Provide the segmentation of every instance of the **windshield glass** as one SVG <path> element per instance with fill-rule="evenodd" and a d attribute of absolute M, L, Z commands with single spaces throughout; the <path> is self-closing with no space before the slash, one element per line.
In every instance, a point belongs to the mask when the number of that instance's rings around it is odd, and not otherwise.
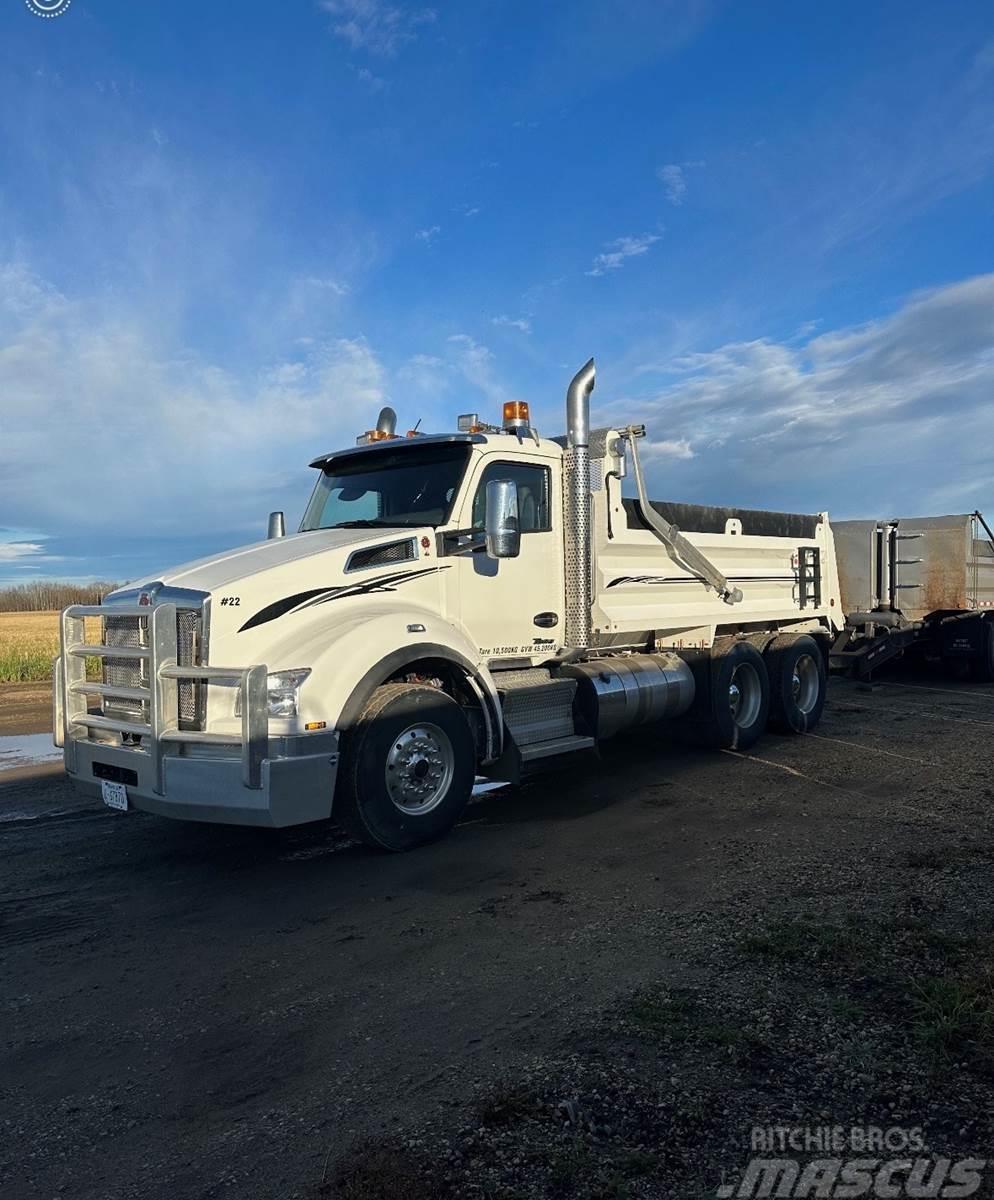
<path fill-rule="evenodd" d="M 470 446 L 457 442 L 392 450 L 386 449 L 349 456 L 345 454 L 329 462 L 323 470 L 305 513 L 301 531 L 326 528 L 390 526 L 394 527 L 439 526 L 447 521 L 469 456 Z"/>

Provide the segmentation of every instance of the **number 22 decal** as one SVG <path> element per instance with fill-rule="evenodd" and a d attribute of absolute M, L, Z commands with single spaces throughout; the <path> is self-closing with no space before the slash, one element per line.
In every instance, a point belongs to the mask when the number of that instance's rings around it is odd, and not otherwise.
<path fill-rule="evenodd" d="M 240 606 L 240 597 L 234 596 L 221 597 L 220 604 L 223 606 L 229 606 L 236 607 Z"/>

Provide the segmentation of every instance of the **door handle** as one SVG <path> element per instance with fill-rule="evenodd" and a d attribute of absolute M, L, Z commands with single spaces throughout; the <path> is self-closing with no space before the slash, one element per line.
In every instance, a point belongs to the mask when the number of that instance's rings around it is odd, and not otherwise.
<path fill-rule="evenodd" d="M 559 618 L 557 613 L 550 612 L 543 612 L 535 615 L 533 621 L 534 625 L 543 628 L 551 628 L 557 626 Z"/>

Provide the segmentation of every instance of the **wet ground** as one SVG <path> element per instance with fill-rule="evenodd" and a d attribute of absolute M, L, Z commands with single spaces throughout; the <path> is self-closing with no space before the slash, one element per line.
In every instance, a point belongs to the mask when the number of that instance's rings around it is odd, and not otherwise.
<path fill-rule="evenodd" d="M 853 886 L 853 903 L 864 903 L 891 856 L 967 835 L 991 843 L 990 752 L 994 689 L 907 676 L 870 692 L 837 682 L 819 732 L 803 738 L 768 737 L 749 754 L 696 752 L 651 736 L 626 740 L 522 787 L 479 797 L 449 839 L 406 856 L 383 857 L 351 844 L 331 826 L 275 834 L 174 823 L 135 812 L 121 814 L 71 794 L 60 773 L 44 766 L 0 772 L 0 836 L 3 840 L 0 988 L 4 1034 L 0 1062 L 0 1196 L 96 1200 L 316 1196 L 326 1165 L 356 1136 L 460 1115 L 482 1082 L 569 1042 L 576 1027 L 648 983 L 685 981 L 695 971 L 683 934 L 693 913 L 778 907 L 788 915 L 810 900 L 811 863 L 874 864 Z M 915 871 L 901 867 L 900 886 L 916 887 Z"/>
<path fill-rule="evenodd" d="M 51 733 L 36 733 L 38 734 L 0 735 L 0 772 L 62 760 L 62 751 L 54 747 Z"/>

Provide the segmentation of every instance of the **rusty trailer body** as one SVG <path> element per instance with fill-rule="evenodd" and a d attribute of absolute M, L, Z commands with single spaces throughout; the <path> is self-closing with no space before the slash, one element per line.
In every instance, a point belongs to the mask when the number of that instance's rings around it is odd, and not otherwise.
<path fill-rule="evenodd" d="M 994 535 L 979 511 L 967 514 L 892 519 L 885 522 L 864 520 L 833 522 L 841 598 L 848 625 L 833 649 L 833 666 L 867 678 L 875 668 L 909 650 L 950 663 L 968 663 L 982 679 L 994 676 Z"/>

